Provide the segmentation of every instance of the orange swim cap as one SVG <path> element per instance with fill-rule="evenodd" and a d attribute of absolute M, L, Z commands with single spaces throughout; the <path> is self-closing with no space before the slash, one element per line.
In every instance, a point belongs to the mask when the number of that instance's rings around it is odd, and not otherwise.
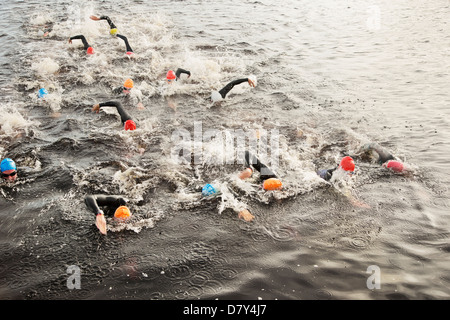
<path fill-rule="evenodd" d="M 94 54 L 94 49 L 92 47 L 88 47 L 87 51 L 87 55 L 88 53 L 89 55 Z"/>
<path fill-rule="evenodd" d="M 132 120 L 127 120 L 124 125 L 124 129 L 127 130 L 131 130 L 131 131 L 136 129 L 136 125 L 134 121 Z"/>
<path fill-rule="evenodd" d="M 263 188 L 266 190 L 277 190 L 282 188 L 282 184 L 280 180 L 275 178 L 272 178 L 265 180 L 263 184 Z"/>
<path fill-rule="evenodd" d="M 345 156 L 341 161 L 339 166 L 344 170 L 353 172 L 355 169 L 355 164 L 353 160 L 350 156 Z"/>
<path fill-rule="evenodd" d="M 168 71 L 166 76 L 167 80 L 172 80 L 176 79 L 176 76 L 173 70 L 170 70 Z"/>
<path fill-rule="evenodd" d="M 125 220 L 131 217 L 131 213 L 129 209 L 125 206 L 121 206 L 117 208 L 115 212 L 114 217 L 121 220 Z"/>
<path fill-rule="evenodd" d="M 124 87 L 128 89 L 129 89 L 133 88 L 134 84 L 133 80 L 131 79 L 127 79 L 124 83 Z"/>

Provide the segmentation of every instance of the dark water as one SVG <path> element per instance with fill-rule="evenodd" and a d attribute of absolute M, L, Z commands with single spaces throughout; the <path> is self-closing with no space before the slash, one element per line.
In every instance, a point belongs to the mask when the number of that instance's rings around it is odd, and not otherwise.
<path fill-rule="evenodd" d="M 206 299 L 290 300 L 313 299 L 449 299 L 449 285 L 449 146 L 449 1 L 377 1 L 370 3 L 354 0 L 344 4 L 335 2 L 285 1 L 281 7 L 275 1 L 151 1 L 151 5 L 143 1 L 76 2 L 54 1 L 31 2 L 11 1 L 1 6 L 1 107 L 0 156 L 14 158 L 21 171 L 16 185 L 1 184 L 0 204 L 0 299 L 144 299 L 167 300 Z M 243 167 L 237 161 L 226 163 L 221 160 L 234 154 L 220 138 L 203 143 L 202 157 L 191 163 L 176 164 L 170 152 L 177 146 L 173 133 L 188 132 L 192 140 L 200 124 L 201 134 L 214 129 L 225 135 L 241 130 L 261 141 L 271 141 L 277 131 L 279 156 L 273 164 L 284 183 L 283 191 L 264 193 L 255 181 L 239 182 L 235 176 Z M 109 221 L 108 236 L 102 236 L 94 225 L 94 218 L 84 205 L 84 195 L 92 193 L 120 194 L 129 198 L 134 217 L 128 225 Z M 375 141 L 400 158 L 409 168 L 407 174 L 395 174 L 380 167 L 375 161 L 360 154 L 362 145 Z M 358 171 L 345 185 L 324 183 L 314 172 L 318 169 L 334 166 L 344 154 L 354 156 Z M 138 123 L 138 130 L 124 133 L 116 114 L 107 109 L 97 114 L 91 112 L 92 104 L 114 99 L 119 99 Z M 250 75 L 257 76 L 257 87 L 237 86 L 220 106 L 212 106 L 207 100 L 212 90 L 218 90 L 230 81 Z M 109 35 L 106 21 L 92 22 L 89 15 L 109 15 L 136 51 L 136 59 L 125 58 L 123 43 Z M 179 67 L 192 71 L 192 76 L 170 86 L 163 81 L 167 70 Z M 68 37 L 83 33 L 96 50 L 96 55 L 87 58 L 78 42 L 68 45 Z M 129 98 L 115 97 L 111 91 L 131 76 L 136 88 Z M 222 198 L 202 199 L 199 191 L 205 183 L 214 182 L 222 188 Z M 80 269 L 80 289 L 69 289 L 67 285 L 71 265 Z M 381 288 L 368 288 L 369 266 L 379 267 Z M 256 218 L 249 223 L 237 218 L 236 210 L 248 208 Z M 36 93 L 43 86 L 50 92 L 46 101 L 38 100 Z M 41 31 L 51 29 L 49 36 L 43 38 Z M 140 98 L 145 108 L 136 108 Z"/>

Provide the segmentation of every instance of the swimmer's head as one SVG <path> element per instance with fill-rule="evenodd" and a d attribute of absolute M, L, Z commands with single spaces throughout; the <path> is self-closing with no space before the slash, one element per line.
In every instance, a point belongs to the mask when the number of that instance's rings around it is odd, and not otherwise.
<path fill-rule="evenodd" d="M 113 217 L 121 221 L 125 221 L 129 219 L 132 215 L 128 207 L 124 206 L 121 206 L 117 208 Z"/>
<path fill-rule="evenodd" d="M 169 70 L 166 75 L 166 79 L 169 83 L 176 79 L 176 76 L 174 71 L 173 70 Z"/>
<path fill-rule="evenodd" d="M 124 130 L 129 130 L 131 131 L 136 130 L 136 125 L 134 121 L 132 120 L 127 120 L 124 125 Z"/>
<path fill-rule="evenodd" d="M 114 36 L 118 33 L 118 29 L 117 28 L 114 28 L 110 29 L 110 33 L 113 37 Z"/>
<path fill-rule="evenodd" d="M 88 47 L 87 52 L 88 55 L 90 55 L 94 54 L 94 51 L 93 47 Z"/>
<path fill-rule="evenodd" d="M 263 184 L 264 191 L 265 190 L 278 190 L 282 188 L 282 184 L 280 180 L 276 178 L 269 178 L 271 179 L 266 179 Z"/>
<path fill-rule="evenodd" d="M 123 86 L 127 89 L 132 89 L 134 85 L 134 83 L 132 79 L 129 79 L 125 80 L 125 81 Z"/>
<path fill-rule="evenodd" d="M 383 164 L 383 168 L 384 167 L 393 171 L 398 172 L 403 172 L 404 168 L 404 164 L 401 162 L 393 160 L 391 160 Z"/>
<path fill-rule="evenodd" d="M 220 101 L 224 100 L 223 99 L 221 95 L 218 91 L 213 91 L 211 94 L 211 101 L 214 103 Z"/>
<path fill-rule="evenodd" d="M 8 158 L 5 158 L 1 163 L 0 168 L 1 166 L 1 175 L 3 179 L 6 179 L 10 181 L 14 181 L 17 177 L 17 168 L 15 163 L 12 159 Z"/>
<path fill-rule="evenodd" d="M 353 160 L 350 156 L 345 156 L 341 161 L 339 167 L 346 171 L 353 172 L 355 169 L 355 164 Z"/>
<path fill-rule="evenodd" d="M 38 92 L 38 97 L 40 98 L 44 98 L 48 93 L 48 92 L 45 88 L 41 88 Z"/>
<path fill-rule="evenodd" d="M 209 184 L 206 184 L 202 189 L 202 195 L 205 196 L 209 196 L 215 194 L 217 192 L 213 185 Z"/>

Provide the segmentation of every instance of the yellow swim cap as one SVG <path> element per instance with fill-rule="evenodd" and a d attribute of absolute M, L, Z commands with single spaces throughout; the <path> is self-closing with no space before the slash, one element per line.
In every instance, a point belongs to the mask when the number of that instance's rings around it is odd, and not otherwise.
<path fill-rule="evenodd" d="M 110 29 L 110 34 L 112 35 L 116 35 L 118 33 L 118 29 L 116 28 L 112 28 L 114 29 Z"/>
<path fill-rule="evenodd" d="M 126 220 L 131 217 L 131 213 L 129 209 L 125 206 L 119 206 L 115 212 L 114 217 L 121 220 Z"/>

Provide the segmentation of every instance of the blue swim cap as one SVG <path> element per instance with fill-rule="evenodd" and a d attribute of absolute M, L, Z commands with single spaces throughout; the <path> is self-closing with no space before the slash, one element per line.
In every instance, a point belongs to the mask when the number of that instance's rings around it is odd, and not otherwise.
<path fill-rule="evenodd" d="M 11 159 L 9 158 L 5 158 L 1 163 L 1 172 L 3 172 L 9 170 L 16 170 L 16 166 L 15 162 Z"/>
<path fill-rule="evenodd" d="M 38 97 L 41 98 L 45 97 L 48 93 L 48 92 L 45 88 L 41 88 L 38 93 Z"/>
<path fill-rule="evenodd" d="M 202 195 L 204 196 L 208 196 L 212 195 L 216 193 L 216 189 L 210 184 L 206 184 L 202 189 Z"/>

